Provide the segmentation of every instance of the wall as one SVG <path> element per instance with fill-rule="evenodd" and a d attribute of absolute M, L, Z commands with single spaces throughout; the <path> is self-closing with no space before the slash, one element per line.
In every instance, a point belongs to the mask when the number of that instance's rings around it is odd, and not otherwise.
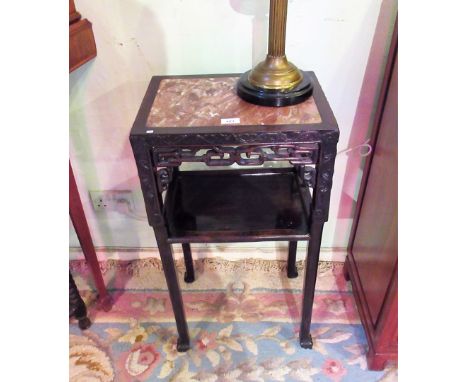
<path fill-rule="evenodd" d="M 76 0 L 76 7 L 81 14 L 92 22 L 98 51 L 97 58 L 70 74 L 70 156 L 95 245 L 99 247 L 155 247 L 154 236 L 146 221 L 144 206 L 134 161 L 128 139 L 129 131 L 151 76 L 159 74 L 233 73 L 246 71 L 265 56 L 267 43 L 269 0 Z M 287 50 L 288 58 L 303 70 L 315 70 L 339 124 L 341 133 L 338 151 L 348 148 L 352 131 L 358 129 L 367 133 L 368 121 L 356 126 L 356 111 L 378 18 L 383 0 L 364 0 L 357 2 L 346 0 L 291 0 L 288 9 Z M 329 221 L 325 226 L 322 248 L 343 248 L 347 246 L 359 176 L 359 155 L 357 151 L 337 156 Z M 114 189 L 132 190 L 135 208 L 131 214 L 115 212 L 94 213 L 87 190 L 110 190 Z M 388 10 L 382 32 L 384 36 L 389 35 L 388 25 L 396 10 L 396 1 L 383 1 Z M 73 229 L 70 224 L 70 247 L 79 245 Z M 378 74 L 385 54 L 383 49 L 373 70 Z M 348 158 L 354 158 L 355 166 L 350 170 Z M 261 243 L 257 246 L 273 247 L 276 243 Z M 356 174 L 345 182 L 345 172 Z"/>

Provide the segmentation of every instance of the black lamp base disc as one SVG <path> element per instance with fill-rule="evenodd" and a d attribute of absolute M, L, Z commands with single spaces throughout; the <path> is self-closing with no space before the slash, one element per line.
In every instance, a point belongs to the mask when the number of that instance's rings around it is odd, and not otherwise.
<path fill-rule="evenodd" d="M 286 91 L 270 90 L 259 88 L 252 85 L 248 80 L 250 70 L 241 76 L 237 84 L 237 93 L 239 97 L 246 101 L 257 105 L 278 107 L 289 106 L 301 103 L 308 99 L 312 95 L 313 89 L 312 81 L 307 73 L 302 72 L 303 76 L 303 81 L 294 88 Z"/>

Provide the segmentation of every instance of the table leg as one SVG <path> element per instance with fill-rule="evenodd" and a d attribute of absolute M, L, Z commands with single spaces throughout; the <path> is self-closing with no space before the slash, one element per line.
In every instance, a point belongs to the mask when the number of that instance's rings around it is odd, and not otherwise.
<path fill-rule="evenodd" d="M 184 277 L 184 281 L 188 283 L 192 283 L 195 279 L 193 262 L 190 245 L 189 243 L 183 243 L 182 246 L 186 271 Z"/>
<path fill-rule="evenodd" d="M 350 281 L 350 275 L 349 266 L 350 268 L 349 261 L 349 256 L 347 256 L 344 264 L 343 271 L 343 275 L 346 281 Z"/>
<path fill-rule="evenodd" d="M 69 316 L 75 317 L 78 321 L 79 326 L 81 330 L 87 329 L 91 326 L 91 322 L 87 316 L 87 309 L 85 304 L 80 295 L 73 278 L 69 271 Z"/>
<path fill-rule="evenodd" d="M 296 263 L 297 241 L 290 241 L 289 244 L 288 262 L 287 267 L 287 277 L 290 278 L 295 278 L 299 275 L 298 274 Z"/>
<path fill-rule="evenodd" d="M 319 259 L 321 240 L 324 223 L 312 223 L 311 232 L 311 238 L 308 243 L 307 256 L 305 264 L 305 271 L 303 287 L 302 316 L 300 330 L 300 344 L 302 348 L 311 349 L 313 344 L 311 339 L 310 330 L 312 311 L 315 289 Z"/>
<path fill-rule="evenodd" d="M 184 353 L 190 349 L 190 341 L 181 292 L 179 284 L 171 246 L 168 242 L 168 235 L 163 210 L 164 210 L 162 194 L 167 187 L 170 187 L 170 178 L 167 171 L 164 171 L 155 169 L 154 158 L 152 157 L 153 145 L 148 145 L 145 137 L 131 137 L 131 143 L 136 162 L 149 223 L 153 228 L 159 251 L 175 319 L 179 337 L 177 343 L 177 350 Z"/>
<path fill-rule="evenodd" d="M 155 233 L 163 267 L 175 318 L 179 337 L 177 343 L 177 350 L 180 352 L 185 352 L 189 350 L 190 345 L 190 341 L 181 292 L 180 289 L 175 266 L 171 246 L 163 236 L 154 228 Z"/>
<path fill-rule="evenodd" d="M 79 240 L 84 256 L 90 267 L 99 296 L 99 306 L 105 311 L 109 311 L 112 306 L 112 299 L 106 288 L 102 275 L 92 239 L 84 212 L 71 165 L 69 162 L 69 214 Z"/>

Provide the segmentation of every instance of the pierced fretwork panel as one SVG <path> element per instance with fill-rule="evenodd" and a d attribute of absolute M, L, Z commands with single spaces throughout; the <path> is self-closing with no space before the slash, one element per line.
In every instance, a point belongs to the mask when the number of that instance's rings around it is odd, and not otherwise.
<path fill-rule="evenodd" d="M 288 162 L 294 165 L 301 165 L 316 164 L 318 156 L 318 143 L 305 143 L 293 144 L 244 146 L 232 147 L 221 146 L 217 147 L 187 147 L 165 148 L 153 148 L 153 155 L 156 167 L 177 167 L 184 163 L 204 163 L 208 166 L 229 166 L 235 164 L 242 166 L 249 166 L 262 165 L 266 162 L 270 161 L 281 162 Z"/>

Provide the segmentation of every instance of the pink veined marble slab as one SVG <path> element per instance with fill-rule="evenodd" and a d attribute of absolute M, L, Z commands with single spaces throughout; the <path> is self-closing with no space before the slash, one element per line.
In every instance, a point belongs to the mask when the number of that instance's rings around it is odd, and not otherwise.
<path fill-rule="evenodd" d="M 196 126 L 200 127 L 205 126 L 261 125 L 312 124 L 321 123 L 321 118 L 315 101 L 312 96 L 306 101 L 297 105 L 279 108 L 259 106 L 248 103 L 239 98 L 236 93 L 236 83 L 239 77 L 218 77 L 216 78 L 199 78 L 165 79 L 161 82 L 147 121 L 147 128 L 181 127 Z"/>

